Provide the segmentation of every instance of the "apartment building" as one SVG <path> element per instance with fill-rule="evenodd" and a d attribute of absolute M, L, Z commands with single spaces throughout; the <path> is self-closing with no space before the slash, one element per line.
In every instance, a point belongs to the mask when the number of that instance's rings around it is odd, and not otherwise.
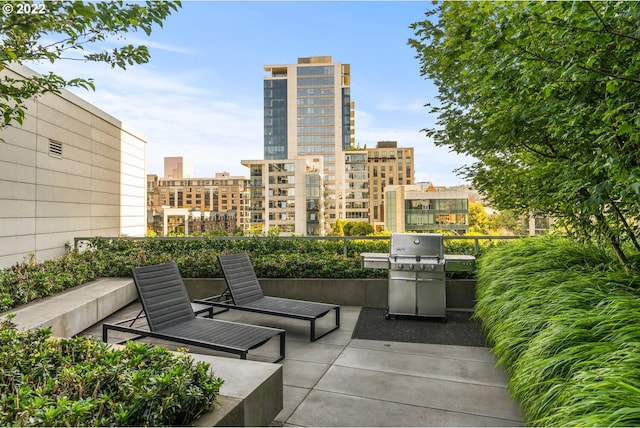
<path fill-rule="evenodd" d="M 339 200 L 344 200 L 345 210 L 345 220 L 357 222 L 370 222 L 370 194 L 369 177 L 368 152 L 365 148 L 364 150 L 352 150 L 345 152 L 345 191 L 339 195 Z"/>
<path fill-rule="evenodd" d="M 73 244 L 75 237 L 110 236 L 145 236 L 145 180 L 146 140 L 115 118 L 68 91 L 62 90 L 59 94 L 48 93 L 29 101 L 22 125 L 13 124 L 0 130 L 0 227 L 0 268 L 8 267 L 32 255 L 39 261 L 63 255 L 67 244 Z M 0 75 L 18 79 L 36 75 L 31 69 L 15 64 L 0 71 Z"/>
<path fill-rule="evenodd" d="M 346 215 L 344 199 L 340 199 L 340 195 L 345 193 L 345 158 L 343 152 L 354 144 L 354 104 L 351 99 L 350 85 L 351 81 L 350 65 L 332 61 L 332 56 L 318 56 L 314 57 L 298 58 L 297 64 L 265 65 L 264 69 L 267 73 L 264 79 L 264 160 L 292 160 L 302 156 L 322 157 L 323 168 L 321 172 L 324 183 L 324 222 L 323 229 L 329 229 L 336 219 L 344 219 Z"/>
<path fill-rule="evenodd" d="M 385 193 L 387 186 L 410 185 L 414 183 L 414 149 L 411 147 L 398 147 L 397 141 L 378 141 L 375 148 L 367 149 L 368 161 L 369 185 L 369 214 L 370 222 L 376 230 L 385 229 Z"/>
<path fill-rule="evenodd" d="M 425 185 L 416 184 L 410 185 L 387 185 L 385 192 L 385 229 L 392 232 L 428 232 L 451 231 L 458 234 L 464 234 L 468 229 L 468 205 L 469 193 L 465 191 L 450 191 L 433 186 L 429 183 Z"/>
<path fill-rule="evenodd" d="M 147 201 L 148 213 L 147 220 L 148 228 L 157 233 L 166 234 L 164 223 L 168 221 L 170 230 L 180 233 L 196 232 L 208 232 L 218 229 L 233 233 L 239 230 L 248 231 L 248 219 L 246 215 L 248 203 L 248 179 L 242 176 L 231 176 L 227 171 L 208 178 L 159 178 L 155 175 L 147 175 Z M 187 209 L 186 214 L 182 211 L 171 211 L 177 213 L 165 221 L 166 209 Z"/>
<path fill-rule="evenodd" d="M 284 236 L 297 235 L 304 235 L 323 236 L 325 232 L 323 219 L 324 215 L 324 205 L 322 167 L 322 157 L 316 157 L 280 160 L 243 160 L 242 164 L 250 169 L 250 176 L 248 190 L 250 201 L 248 209 L 249 222 L 252 231 L 265 234 L 274 229 Z"/>

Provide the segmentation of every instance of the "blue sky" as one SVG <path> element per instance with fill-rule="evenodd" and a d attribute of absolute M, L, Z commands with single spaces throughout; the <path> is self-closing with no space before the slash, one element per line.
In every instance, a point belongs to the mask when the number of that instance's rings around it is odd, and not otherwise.
<path fill-rule="evenodd" d="M 162 175 L 164 156 L 182 156 L 194 160 L 196 177 L 209 177 L 220 171 L 248 177 L 248 169 L 240 164 L 240 160 L 263 159 L 262 89 L 265 65 L 296 63 L 298 57 L 331 55 L 334 61 L 351 64 L 351 92 L 355 107 L 355 139 L 360 146 L 374 147 L 378 140 L 397 140 L 400 147 L 415 147 L 416 181 L 430 181 L 437 185 L 455 185 L 463 183 L 452 171 L 471 161 L 434 146 L 420 130 L 433 125 L 435 119 L 424 105 L 437 95 L 434 86 L 419 75 L 419 63 L 407 41 L 413 34 L 409 24 L 422 20 L 431 3 L 422 1 L 184 1 L 182 7 L 148 38 L 141 32 L 126 36 L 127 42 L 147 44 L 152 57 L 148 64 L 134 66 L 125 71 L 115 70 L 105 65 L 68 62 L 34 65 L 37 71 L 53 70 L 68 78 L 78 76 L 95 78 L 96 91 L 73 90 L 80 96 L 120 120 L 147 139 L 147 173 Z M 110 40 L 105 46 L 121 45 L 124 40 Z"/>

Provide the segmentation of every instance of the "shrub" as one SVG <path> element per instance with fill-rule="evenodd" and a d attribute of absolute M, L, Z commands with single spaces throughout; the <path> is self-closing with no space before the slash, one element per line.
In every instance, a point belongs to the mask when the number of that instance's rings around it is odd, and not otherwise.
<path fill-rule="evenodd" d="M 224 253 L 249 252 L 258 276 L 266 278 L 380 278 L 387 277 L 387 271 L 361 268 L 360 253 L 389 253 L 389 239 L 306 239 L 302 237 L 289 238 L 274 236 L 268 237 L 207 237 L 196 239 L 185 238 L 117 239 L 93 238 L 87 249 L 80 251 L 74 249 L 67 252 L 63 257 L 37 264 L 33 257 L 0 272 L 0 311 L 6 311 L 18 306 L 101 277 L 130 277 L 132 267 L 164 263 L 175 260 L 183 276 L 187 278 L 219 278 L 223 276 L 217 261 L 217 254 Z M 451 241 L 445 240 L 445 252 L 449 254 L 477 254 L 473 241 Z M 498 241 L 481 241 L 481 250 L 498 245 Z"/>
<path fill-rule="evenodd" d="M 613 257 L 598 247 L 580 244 L 564 238 L 544 237 L 515 241 L 485 253 L 478 263 L 476 316 L 481 318 L 488 338 L 499 361 L 510 375 L 509 387 L 514 396 L 522 404 L 528 424 L 552 426 L 608 426 L 615 425 L 634 426 L 640 424 L 640 356 L 637 345 L 640 341 L 640 326 L 635 322 L 640 309 L 640 275 L 636 272 L 626 273 Z"/>
<path fill-rule="evenodd" d="M 129 342 L 121 349 L 116 349 L 90 338 L 55 339 L 50 337 L 50 329 L 39 329 L 32 331 L 17 331 L 8 318 L 0 323 L 0 356 L 3 362 L 3 369 L 0 373 L 0 425 L 5 426 L 148 426 L 184 425 L 191 422 L 214 405 L 223 381 L 211 374 L 209 364 L 194 361 L 185 353 L 172 353 L 163 348 L 143 343 Z"/>

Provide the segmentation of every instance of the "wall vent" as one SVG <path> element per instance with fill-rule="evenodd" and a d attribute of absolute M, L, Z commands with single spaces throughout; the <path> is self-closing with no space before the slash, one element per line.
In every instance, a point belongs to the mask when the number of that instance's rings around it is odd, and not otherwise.
<path fill-rule="evenodd" d="M 51 140 L 49 142 L 49 155 L 54 157 L 61 158 L 63 154 L 62 149 L 62 143 Z"/>

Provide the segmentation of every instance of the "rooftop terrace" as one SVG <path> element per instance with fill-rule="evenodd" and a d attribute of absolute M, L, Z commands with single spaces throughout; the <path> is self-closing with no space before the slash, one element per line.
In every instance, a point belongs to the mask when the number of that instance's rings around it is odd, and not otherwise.
<path fill-rule="evenodd" d="M 316 342 L 309 342 L 307 322 L 238 311 L 231 311 L 215 316 L 225 319 L 286 329 L 286 357 L 281 364 L 257 363 L 263 356 L 274 354 L 277 343 L 270 343 L 250 354 L 248 362 L 204 349 L 189 349 L 192 354 L 201 354 L 210 359 L 214 372 L 227 380 L 220 391 L 223 396 L 237 397 L 240 389 L 252 382 L 254 370 L 270 370 L 266 377 L 278 383 L 281 379 L 282 405 L 275 413 L 270 425 L 309 426 L 507 426 L 522 425 L 522 416 L 517 404 L 510 399 L 506 386 L 507 378 L 503 371 L 495 366 L 495 359 L 487 347 L 414 343 L 403 341 L 353 339 L 353 333 L 362 309 L 358 306 L 341 306 L 341 328 Z M 128 290 L 130 280 L 101 280 L 120 283 L 122 288 L 109 293 L 97 292 L 100 287 L 81 287 L 37 303 L 65 314 L 65 322 L 38 320 L 28 315 L 29 306 L 21 309 L 16 319 L 24 328 L 26 323 L 72 326 L 82 334 L 101 338 L 103 321 L 115 321 L 130 318 L 139 312 L 140 306 Z M 101 317 L 109 301 L 117 307 L 105 320 L 98 320 L 88 327 L 78 327 L 78 320 L 88 314 Z M 245 415 L 242 423 L 253 425 L 261 419 L 251 419 L 252 415 Z M 387 320 L 400 328 L 403 320 Z M 42 305 L 36 311 L 50 314 L 55 311 L 44 310 Z M 266 392 L 278 395 L 278 388 Z M 65 308 L 77 310 L 74 316 Z M 323 319 L 318 326 L 332 322 Z M 162 344 L 175 349 L 173 343 Z M 282 367 L 281 375 L 274 369 Z M 203 420 L 203 424 L 216 423 Z M 102 304 L 96 301 L 99 294 Z"/>

